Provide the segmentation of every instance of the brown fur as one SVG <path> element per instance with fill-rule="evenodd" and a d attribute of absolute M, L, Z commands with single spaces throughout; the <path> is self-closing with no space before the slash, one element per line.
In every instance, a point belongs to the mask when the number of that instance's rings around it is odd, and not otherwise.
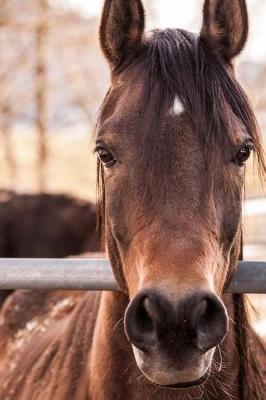
<path fill-rule="evenodd" d="M 140 1 L 106 0 L 101 27 L 101 40 L 104 52 L 112 68 L 112 85 L 102 108 L 96 137 L 115 153 L 117 164 L 109 169 L 99 166 L 100 191 L 103 196 L 101 206 L 105 237 L 113 269 L 122 291 L 118 293 L 43 293 L 41 298 L 33 292 L 18 291 L 5 303 L 0 316 L 0 398 L 7 400 L 135 400 L 140 399 L 167 400 L 199 398 L 206 400 L 264 400 L 266 392 L 263 377 L 266 362 L 265 349 L 249 324 L 244 297 L 223 294 L 235 269 L 240 250 L 241 206 L 244 177 L 243 169 L 233 163 L 232 157 L 247 135 L 252 139 L 257 156 L 264 168 L 260 139 L 253 113 L 242 90 L 232 75 L 231 59 L 226 61 L 212 28 L 202 38 L 180 30 L 155 31 L 148 40 L 143 38 L 144 18 Z M 206 383 L 195 388 L 173 390 L 156 386 L 140 372 L 125 334 L 123 324 L 126 309 L 143 287 L 155 287 L 176 303 L 187 293 L 210 287 L 210 281 L 216 295 L 222 299 L 228 311 L 230 324 L 226 339 L 215 351 L 211 366 L 211 374 Z M 245 3 L 238 1 L 241 12 L 237 9 L 231 20 L 238 38 L 237 47 L 228 34 L 228 54 L 234 55 L 244 44 L 238 17 L 245 14 Z M 206 1 L 205 8 L 210 24 L 216 24 L 217 14 L 212 12 L 221 3 L 217 1 Z M 175 96 L 179 97 L 185 113 L 173 117 L 170 112 Z M 228 19 L 227 8 L 222 8 L 221 18 Z"/>
<path fill-rule="evenodd" d="M 184 391 L 180 392 L 163 391 L 147 381 L 138 370 L 134 362 L 132 353 L 123 331 L 123 316 L 128 300 L 124 295 L 113 293 L 91 294 L 57 292 L 53 293 L 36 293 L 29 291 L 17 291 L 5 305 L 1 317 L 6 322 L 1 324 L 0 381 L 1 398 L 8 400 L 112 400 L 128 398 L 133 400 L 141 398 L 160 400 L 189 399 L 189 396 L 200 396 L 205 393 L 202 398 L 224 400 L 233 398 L 246 399 L 254 397 L 237 397 L 237 372 L 240 361 L 237 349 L 232 345 L 235 341 L 233 323 L 227 339 L 221 349 L 221 355 L 217 351 L 216 358 L 217 369 L 222 364 L 221 373 L 215 372 L 204 387 L 188 392 Z M 228 294 L 226 301 L 231 316 L 233 319 L 232 299 Z"/>

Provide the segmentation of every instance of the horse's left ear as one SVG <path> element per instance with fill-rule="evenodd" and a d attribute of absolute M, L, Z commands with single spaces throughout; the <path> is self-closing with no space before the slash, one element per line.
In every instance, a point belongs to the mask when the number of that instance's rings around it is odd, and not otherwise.
<path fill-rule="evenodd" d="M 143 42 L 143 36 L 145 23 L 144 10 L 141 0 L 105 0 L 100 27 L 100 41 L 102 49 L 106 58 L 109 62 L 112 69 L 118 68 L 128 62 L 135 57 L 137 52 L 141 49 Z"/>
<path fill-rule="evenodd" d="M 226 62 L 230 63 L 233 58 L 241 52 L 246 42 L 248 33 L 248 16 L 246 2 L 245 0 L 205 0 L 203 14 L 203 24 L 201 32 L 201 37 L 203 37 L 217 54 Z"/>

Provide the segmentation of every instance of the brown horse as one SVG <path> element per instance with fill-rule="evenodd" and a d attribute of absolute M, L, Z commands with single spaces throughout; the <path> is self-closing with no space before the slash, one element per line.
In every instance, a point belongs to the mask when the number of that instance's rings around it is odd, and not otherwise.
<path fill-rule="evenodd" d="M 253 149 L 264 171 L 261 145 L 254 116 L 245 95 L 235 79 L 232 61 L 241 51 L 246 41 L 248 26 L 245 0 L 205 0 L 203 26 L 199 36 L 180 30 L 155 31 L 144 35 L 144 11 L 140 0 L 105 0 L 100 35 L 102 49 L 111 66 L 112 84 L 102 108 L 97 131 L 96 148 L 99 158 L 99 180 L 101 192 L 101 211 L 106 242 L 114 273 L 122 292 L 90 294 L 55 292 L 51 294 L 20 291 L 11 296 L 2 308 L 0 346 L 0 398 L 4 400 L 97 400 L 152 399 L 171 400 L 200 398 L 206 400 L 266 400 L 266 390 L 263 382 L 266 354 L 265 349 L 249 325 L 243 296 L 226 295 L 225 291 L 235 269 L 240 250 L 241 206 L 244 181 L 244 165 Z"/>
<path fill-rule="evenodd" d="M 1 190 L 0 193 L 0 257 L 43 258 L 54 258 L 80 254 L 86 251 L 90 252 L 95 251 L 99 251 L 99 239 L 96 233 L 97 220 L 96 209 L 95 205 L 67 195 L 42 193 L 34 194 L 23 194 Z M 42 226 L 41 231 L 38 226 Z"/>

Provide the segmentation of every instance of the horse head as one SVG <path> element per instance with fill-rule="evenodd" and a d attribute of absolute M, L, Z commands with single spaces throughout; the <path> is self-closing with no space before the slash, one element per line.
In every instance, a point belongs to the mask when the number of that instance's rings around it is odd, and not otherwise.
<path fill-rule="evenodd" d="M 202 29 L 199 36 L 180 29 L 155 30 L 145 33 L 145 12 L 140 0 L 105 0 L 100 31 L 101 46 L 110 66 L 112 83 L 100 113 L 95 149 L 99 158 L 99 175 L 102 187 L 102 204 L 106 243 L 114 273 L 122 291 L 127 294 L 129 301 L 125 316 L 125 333 L 132 346 L 137 366 L 150 381 L 164 387 L 191 387 L 202 383 L 209 376 L 215 350 L 225 338 L 228 327 L 228 314 L 221 298 L 233 274 L 239 256 L 241 231 L 241 209 L 244 179 L 244 166 L 253 151 L 261 158 L 262 152 L 255 118 L 244 93 L 234 76 L 233 59 L 243 50 L 249 28 L 245 0 L 205 0 Z"/>

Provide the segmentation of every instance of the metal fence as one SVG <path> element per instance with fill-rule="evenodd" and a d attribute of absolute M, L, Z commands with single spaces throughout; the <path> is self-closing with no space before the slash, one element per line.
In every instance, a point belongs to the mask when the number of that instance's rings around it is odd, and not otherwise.
<path fill-rule="evenodd" d="M 7 259 L 2 258 L 0 261 L 0 289 L 43 289 L 52 290 L 56 289 L 71 290 L 119 290 L 118 286 L 114 278 L 109 261 L 105 259 Z M 238 265 L 237 271 L 232 281 L 228 291 L 232 293 L 266 293 L 266 262 L 249 262 L 241 261 Z"/>

